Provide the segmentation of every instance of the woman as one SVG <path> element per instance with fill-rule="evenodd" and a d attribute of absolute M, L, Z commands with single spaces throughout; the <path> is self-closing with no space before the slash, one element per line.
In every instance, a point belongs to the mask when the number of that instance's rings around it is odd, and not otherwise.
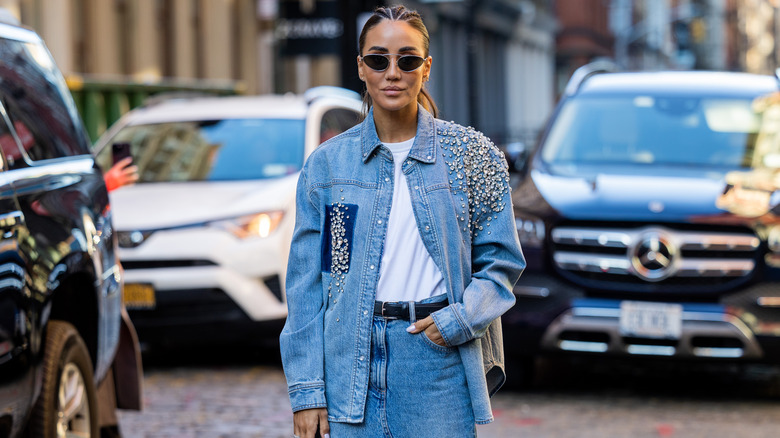
<path fill-rule="evenodd" d="M 525 265 L 514 227 L 506 163 L 497 148 L 479 132 L 433 118 L 437 108 L 422 86 L 432 72 L 428 33 L 419 15 L 401 6 L 377 9 L 367 22 L 359 38 L 358 73 L 365 86 L 366 117 L 359 125 L 323 143 L 307 160 L 298 183 L 296 223 L 286 284 L 289 314 L 279 341 L 294 414 L 294 436 L 310 438 L 317 434 L 337 437 L 461 437 L 477 435 L 475 425 L 492 421 L 485 370 L 503 360 L 496 350 L 500 327 L 497 319 L 515 303 L 511 290 Z M 496 381 L 493 369 L 487 379 Z"/>

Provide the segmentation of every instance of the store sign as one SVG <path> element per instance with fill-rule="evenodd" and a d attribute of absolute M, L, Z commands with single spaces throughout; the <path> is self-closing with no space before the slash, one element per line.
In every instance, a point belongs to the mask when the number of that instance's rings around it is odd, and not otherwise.
<path fill-rule="evenodd" d="M 302 55 L 308 55 L 313 56 L 329 54 L 339 54 L 340 38 L 344 32 L 344 26 L 342 21 L 338 16 L 338 2 L 330 0 L 331 1 L 316 1 L 313 8 L 302 8 L 300 1 L 284 1 L 280 3 L 281 10 L 280 17 L 277 21 L 275 29 L 275 36 L 279 44 L 282 54 L 287 56 Z"/>
<path fill-rule="evenodd" d="M 343 24 L 340 20 L 333 18 L 321 18 L 319 19 L 293 19 L 289 20 L 283 19 L 277 24 L 276 31 L 276 37 L 283 40 L 296 39 L 334 39 L 340 37 L 343 32 Z"/>

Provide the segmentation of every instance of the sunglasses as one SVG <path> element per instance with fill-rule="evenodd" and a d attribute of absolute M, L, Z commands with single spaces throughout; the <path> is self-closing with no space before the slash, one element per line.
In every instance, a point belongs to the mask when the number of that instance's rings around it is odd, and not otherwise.
<path fill-rule="evenodd" d="M 411 72 L 421 67 L 425 63 L 425 58 L 415 55 L 383 54 L 369 54 L 360 57 L 364 64 L 373 70 L 380 72 L 384 71 L 390 66 L 390 56 L 398 56 L 396 63 L 397 67 L 402 71 L 407 72 Z"/>

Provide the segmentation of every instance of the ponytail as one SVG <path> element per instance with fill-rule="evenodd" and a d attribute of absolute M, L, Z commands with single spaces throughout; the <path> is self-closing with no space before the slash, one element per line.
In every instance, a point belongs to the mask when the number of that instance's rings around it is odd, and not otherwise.
<path fill-rule="evenodd" d="M 420 104 L 429 112 L 433 115 L 434 118 L 438 117 L 438 108 L 429 92 L 423 85 L 417 99 Z"/>

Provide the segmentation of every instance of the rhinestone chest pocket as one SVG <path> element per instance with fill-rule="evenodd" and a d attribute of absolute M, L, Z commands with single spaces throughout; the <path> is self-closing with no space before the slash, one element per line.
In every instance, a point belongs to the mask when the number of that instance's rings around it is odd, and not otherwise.
<path fill-rule="evenodd" d="M 339 202 L 326 206 L 326 214 L 322 236 L 322 262 L 321 266 L 322 272 L 330 272 L 332 279 L 330 289 L 343 290 L 345 276 L 349 269 L 353 235 L 358 206 L 353 204 L 344 204 Z"/>

